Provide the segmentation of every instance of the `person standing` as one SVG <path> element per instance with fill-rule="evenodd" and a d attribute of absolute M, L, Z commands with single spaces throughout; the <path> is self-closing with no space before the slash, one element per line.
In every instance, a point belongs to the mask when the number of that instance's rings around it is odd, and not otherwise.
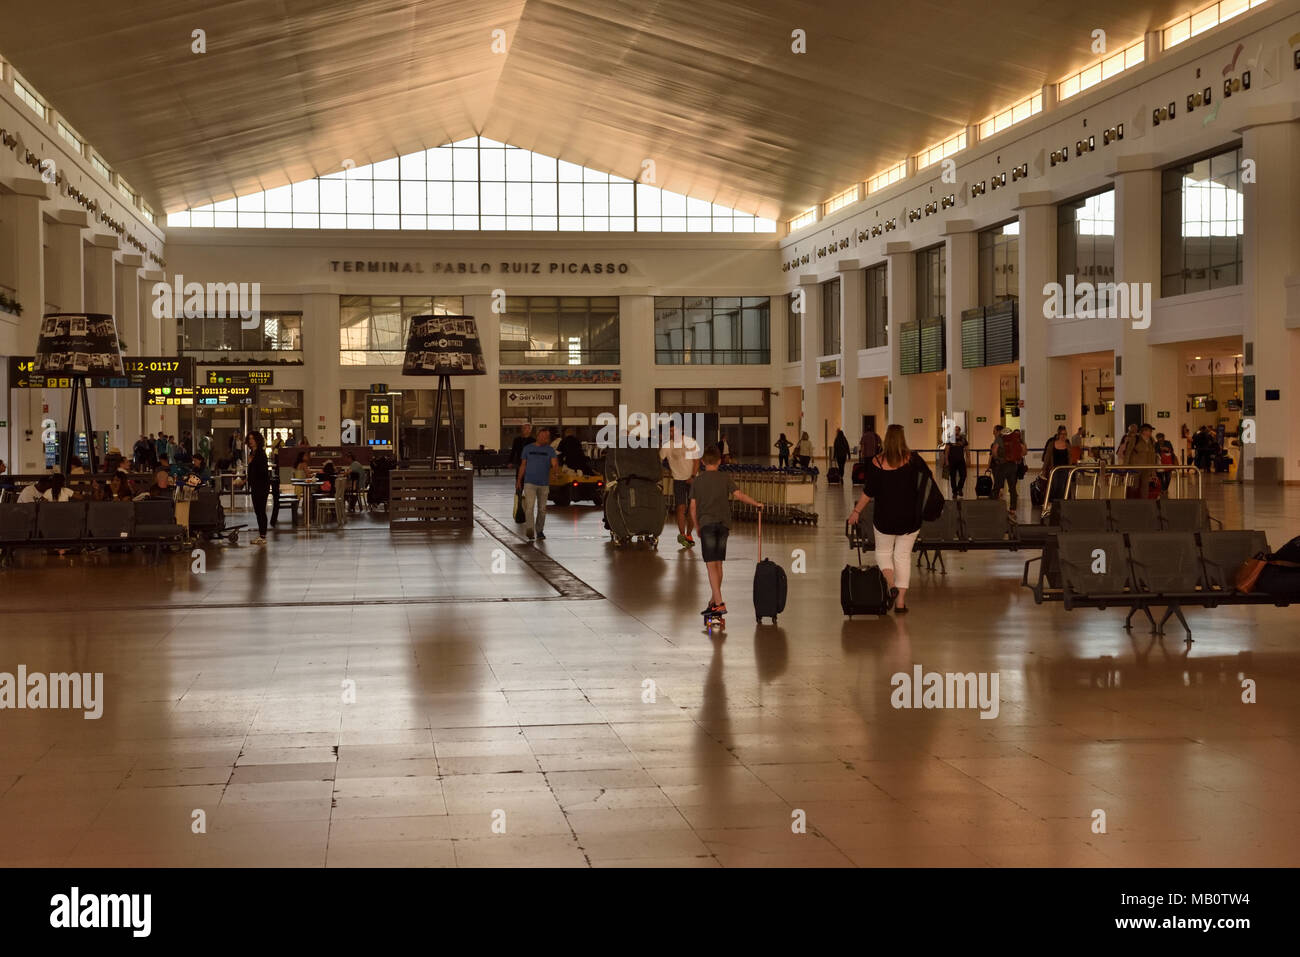
<path fill-rule="evenodd" d="M 1007 485 L 1009 496 L 1009 510 L 1013 512 L 1018 508 L 1018 486 L 1026 452 L 1019 430 L 1014 430 L 1009 433 L 1004 433 L 1002 439 L 1002 462 L 1000 468 L 1001 482 L 995 481 L 995 487 L 999 487 L 1002 481 Z"/>
<path fill-rule="evenodd" d="M 953 436 L 942 450 L 950 484 L 951 499 L 959 499 L 963 496 L 964 486 L 967 476 L 967 452 L 968 442 L 960 426 L 954 426 Z"/>
<path fill-rule="evenodd" d="M 515 490 L 523 494 L 526 519 L 526 535 L 529 541 L 545 539 L 544 526 L 551 481 L 557 469 L 558 453 L 550 444 L 550 430 L 543 426 L 538 430 L 535 441 L 522 449 Z"/>
<path fill-rule="evenodd" d="M 699 471 L 701 452 L 699 445 L 692 436 L 678 435 L 676 423 L 669 421 L 666 440 L 660 448 L 660 457 L 667 462 L 672 478 L 675 510 L 679 533 L 676 540 L 681 547 L 692 547 L 696 544 L 692 534 L 695 528 L 694 522 L 689 513 L 691 498 L 691 486 Z"/>
<path fill-rule="evenodd" d="M 1129 444 L 1129 449 L 1126 459 L 1126 465 L 1133 467 L 1159 464 L 1159 460 L 1153 426 L 1148 423 L 1143 423 Z M 1156 470 L 1144 470 L 1138 473 L 1137 483 L 1138 497 L 1145 498 L 1151 496 L 1153 483 L 1158 485 Z"/>
<path fill-rule="evenodd" d="M 1081 424 L 1075 433 L 1070 437 L 1069 444 L 1069 464 L 1077 464 L 1081 461 L 1085 442 L 1086 440 L 1085 427 Z"/>
<path fill-rule="evenodd" d="M 993 430 L 993 440 L 989 448 L 989 466 L 987 470 L 991 477 L 993 484 L 991 498 L 997 499 L 1001 497 L 1002 481 L 1002 474 L 1001 467 L 1003 463 L 1004 429 L 1003 425 L 994 425 Z"/>
<path fill-rule="evenodd" d="M 250 431 L 246 440 L 250 452 L 247 477 L 251 501 L 258 527 L 258 535 L 251 544 L 260 546 L 266 544 L 266 534 L 268 525 L 267 506 L 267 498 L 270 492 L 270 470 L 264 447 L 264 439 L 260 432 Z"/>
<path fill-rule="evenodd" d="M 1164 433 L 1155 433 L 1155 451 L 1160 464 L 1171 466 L 1177 464 L 1177 457 L 1172 443 L 1166 439 Z M 1172 479 L 1172 473 L 1168 471 L 1160 471 L 1158 475 L 1162 493 L 1167 493 Z"/>
<path fill-rule="evenodd" d="M 895 614 L 907 613 L 906 594 L 909 586 L 913 547 L 921 526 L 921 511 L 918 500 L 918 486 L 923 475 L 934 479 L 931 470 L 921 457 L 908 448 L 902 425 L 892 424 L 887 428 L 882 451 L 868 463 L 862 494 L 849 516 L 849 522 L 856 525 L 865 506 L 874 499 L 875 558 L 894 597 Z"/>
<path fill-rule="evenodd" d="M 532 434 L 532 425 L 527 423 L 521 427 L 520 432 L 513 440 L 511 449 L 509 462 L 512 467 L 517 468 L 520 463 L 523 449 L 533 441 Z"/>
<path fill-rule="evenodd" d="M 782 468 L 788 467 L 790 462 L 790 451 L 793 445 L 782 431 L 775 445 L 778 451 L 778 466 Z"/>
<path fill-rule="evenodd" d="M 807 431 L 803 431 L 799 442 L 796 448 L 796 455 L 799 465 L 804 468 L 809 468 L 813 454 L 813 445 L 810 439 Z"/>
<path fill-rule="evenodd" d="M 871 461 L 880 451 L 881 440 L 878 434 L 872 429 L 869 428 L 864 430 L 862 437 L 860 441 L 859 452 L 860 461 L 864 463 Z"/>
<path fill-rule="evenodd" d="M 842 429 L 837 429 L 836 435 L 832 447 L 833 458 L 842 477 L 850 452 L 850 445 Z"/>

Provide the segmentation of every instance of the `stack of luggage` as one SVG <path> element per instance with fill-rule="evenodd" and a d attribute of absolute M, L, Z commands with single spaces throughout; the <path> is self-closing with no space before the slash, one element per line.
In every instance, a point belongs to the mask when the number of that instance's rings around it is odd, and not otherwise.
<path fill-rule="evenodd" d="M 609 449 L 603 459 L 605 474 L 604 519 L 615 546 L 641 539 L 655 548 L 665 523 L 666 511 L 664 494 L 661 484 L 663 469 L 657 449 Z"/>

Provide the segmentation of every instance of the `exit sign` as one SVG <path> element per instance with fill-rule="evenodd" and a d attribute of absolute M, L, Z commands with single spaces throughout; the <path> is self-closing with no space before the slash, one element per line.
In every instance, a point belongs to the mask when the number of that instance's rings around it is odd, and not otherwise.
<path fill-rule="evenodd" d="M 1157 411 L 1157 418 L 1170 418 L 1171 416 L 1169 411 Z"/>
<path fill-rule="evenodd" d="M 924 423 L 924 419 L 922 418 L 914 418 L 913 420 L 914 424 L 922 424 Z"/>
<path fill-rule="evenodd" d="M 981 423 L 987 422 L 987 417 L 981 416 L 977 416 L 976 420 L 978 424 Z"/>
<path fill-rule="evenodd" d="M 1066 421 L 1067 417 L 1065 414 L 1054 414 L 1054 421 Z"/>

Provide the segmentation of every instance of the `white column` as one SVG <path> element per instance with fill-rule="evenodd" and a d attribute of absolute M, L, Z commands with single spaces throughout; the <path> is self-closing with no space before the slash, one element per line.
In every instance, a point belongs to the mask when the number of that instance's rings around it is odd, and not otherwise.
<path fill-rule="evenodd" d="M 1152 167 L 1151 157 L 1135 156 L 1120 164 L 1115 175 L 1115 266 L 1117 283 L 1141 284 L 1149 313 L 1151 300 L 1159 295 L 1161 276 L 1161 172 Z M 1142 419 L 1154 419 L 1156 396 L 1152 387 L 1150 328 L 1135 328 L 1133 320 L 1122 317 L 1106 321 L 1115 323 L 1114 338 L 1117 363 L 1115 382 L 1115 426 L 1117 443 L 1126 430 L 1125 408 L 1132 403 L 1144 406 Z"/>
<path fill-rule="evenodd" d="M 1047 360 L 1047 321 L 1044 308 L 1044 285 L 1057 281 L 1056 242 L 1056 209 L 1049 192 L 1024 192 L 1019 198 L 1019 267 L 1020 271 L 1018 328 L 1019 332 L 1021 423 L 1022 436 L 1029 450 L 1041 444 L 1054 429 L 1052 392 L 1049 381 L 1054 367 Z"/>
<path fill-rule="evenodd" d="M 922 376 L 901 374 L 899 348 L 901 340 L 900 325 L 916 318 L 916 273 L 915 256 L 907 242 L 892 242 L 886 244 L 885 251 L 888 264 L 886 285 L 887 289 L 890 365 L 888 405 L 888 424 L 901 424 L 907 429 L 911 426 L 913 417 L 929 417 L 932 401 L 927 400 L 916 381 Z M 929 377 L 925 376 L 927 390 L 931 388 Z M 883 428 L 877 431 L 883 436 Z"/>
<path fill-rule="evenodd" d="M 841 425 L 851 445 L 857 442 L 861 434 L 862 413 L 861 392 L 858 380 L 858 351 L 865 346 L 865 272 L 857 259 L 839 260 L 837 267 L 840 279 L 841 327 Z"/>
<path fill-rule="evenodd" d="M 966 431 L 969 435 L 978 408 L 974 394 L 974 371 L 962 367 L 962 312 L 979 305 L 978 272 L 978 235 L 968 219 L 948 222 L 945 227 L 946 257 L 945 323 L 947 362 L 946 380 L 947 388 L 946 412 L 950 415 L 959 412 L 967 413 Z"/>
<path fill-rule="evenodd" d="M 339 297 L 333 294 L 314 293 L 302 295 L 303 311 L 303 358 L 310 377 L 303 399 L 304 415 L 304 432 L 313 445 L 339 443 L 341 422 L 340 391 L 342 382 L 339 349 Z"/>
<path fill-rule="evenodd" d="M 822 435 L 824 414 L 820 407 L 818 358 L 821 347 L 821 332 L 822 300 L 820 287 L 816 275 L 802 275 L 799 279 L 799 289 L 803 294 L 803 313 L 801 317 L 802 411 L 798 432 L 807 431 L 814 448 L 814 459 L 824 455 Z"/>
<path fill-rule="evenodd" d="M 115 266 L 115 315 L 120 338 L 127 343 L 126 356 L 144 356 L 141 347 L 141 331 L 142 323 L 139 272 L 143 264 L 143 257 L 135 252 L 121 255 Z M 125 390 L 118 396 L 116 420 L 122 425 L 122 451 L 129 456 L 130 448 L 142 430 L 143 418 L 143 390 Z"/>
<path fill-rule="evenodd" d="M 453 387 L 465 389 L 464 431 L 466 447 L 476 449 L 481 444 L 489 448 L 498 448 L 501 442 L 501 425 L 499 381 L 500 363 L 499 354 L 500 328 L 500 316 L 492 310 L 493 297 L 489 295 L 469 295 L 465 297 L 464 313 L 475 317 L 485 362 L 486 374 L 453 380 Z"/>
<path fill-rule="evenodd" d="M 23 315 L 17 320 L 15 355 L 29 356 L 34 352 L 45 302 L 43 233 L 41 203 L 49 197 L 50 187 L 38 178 L 9 179 L 4 185 L 11 191 L 3 196 L 3 216 L 11 224 L 13 244 L 13 272 L 16 298 L 23 307 Z M 29 473 L 38 471 L 43 460 L 40 433 L 42 394 L 39 390 L 6 390 L 6 397 L 12 398 L 12 404 L 7 402 L 8 440 L 2 448 L 10 470 L 15 473 Z"/>
<path fill-rule="evenodd" d="M 654 373 L 654 297 L 649 295 L 624 295 L 619 298 L 620 322 L 620 353 L 621 381 L 619 390 L 620 402 L 627 405 L 629 412 L 637 411 L 647 413 L 656 411 Z"/>
<path fill-rule="evenodd" d="M 1295 375 L 1300 366 L 1300 215 L 1300 124 L 1297 104 L 1289 103 L 1252 112 L 1243 128 L 1243 158 L 1254 162 L 1254 183 L 1243 182 L 1245 227 L 1243 258 L 1243 277 L 1246 353 L 1253 361 L 1244 371 L 1255 376 L 1255 445 L 1247 448 L 1248 478 L 1300 481 L 1300 404 Z M 1256 467 L 1259 459 L 1281 459 L 1281 473 L 1274 476 Z M 1278 399 L 1267 399 L 1268 390 L 1277 390 Z"/>

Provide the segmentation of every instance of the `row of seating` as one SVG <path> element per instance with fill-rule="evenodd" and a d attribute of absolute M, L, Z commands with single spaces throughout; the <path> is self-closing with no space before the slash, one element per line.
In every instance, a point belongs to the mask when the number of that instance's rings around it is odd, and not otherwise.
<path fill-rule="evenodd" d="M 115 544 L 153 546 L 156 555 L 164 545 L 181 543 L 185 536 L 185 529 L 176 521 L 175 502 L 163 499 L 142 501 L 5 503 L 0 505 L 0 559 L 7 561 L 15 550 L 22 548 L 69 547 Z"/>
<path fill-rule="evenodd" d="M 1036 603 L 1061 601 L 1067 610 L 1084 607 L 1103 609 L 1114 606 L 1130 608 L 1124 627 L 1130 629 L 1133 616 L 1140 611 L 1147 615 L 1154 633 L 1163 634 L 1167 619 L 1176 615 L 1191 642 L 1191 630 L 1181 609 L 1185 606 L 1215 607 L 1230 604 L 1270 604 L 1282 607 L 1291 603 L 1283 597 L 1237 591 L 1234 581 L 1237 570 L 1245 560 L 1269 548 L 1263 531 L 1248 530 L 1120 532 L 1063 530 L 1047 542 L 1042 555 L 1026 560 L 1021 584 L 1031 589 Z M 1163 606 L 1166 612 L 1158 624 L 1149 609 Z M 1037 562 L 1037 576 L 1030 574 Z"/>
<path fill-rule="evenodd" d="M 1001 502 L 989 499 L 945 500 L 943 511 L 937 519 L 923 523 L 914 548 L 919 566 L 923 559 L 927 561 L 927 567 L 943 566 L 942 551 L 1017 550 L 1023 547 L 1041 548 L 1048 537 L 1057 530 L 1036 524 L 1020 524 Z M 861 514 L 859 524 L 848 531 L 851 546 L 863 549 L 874 549 L 874 502 L 869 502 Z"/>
<path fill-rule="evenodd" d="M 1105 531 L 1124 533 L 1167 531 L 1198 532 L 1210 530 L 1213 524 L 1222 525 L 1210 516 L 1204 499 L 1077 499 L 1063 500 L 1055 504 L 1054 518 L 1064 532 Z"/>

